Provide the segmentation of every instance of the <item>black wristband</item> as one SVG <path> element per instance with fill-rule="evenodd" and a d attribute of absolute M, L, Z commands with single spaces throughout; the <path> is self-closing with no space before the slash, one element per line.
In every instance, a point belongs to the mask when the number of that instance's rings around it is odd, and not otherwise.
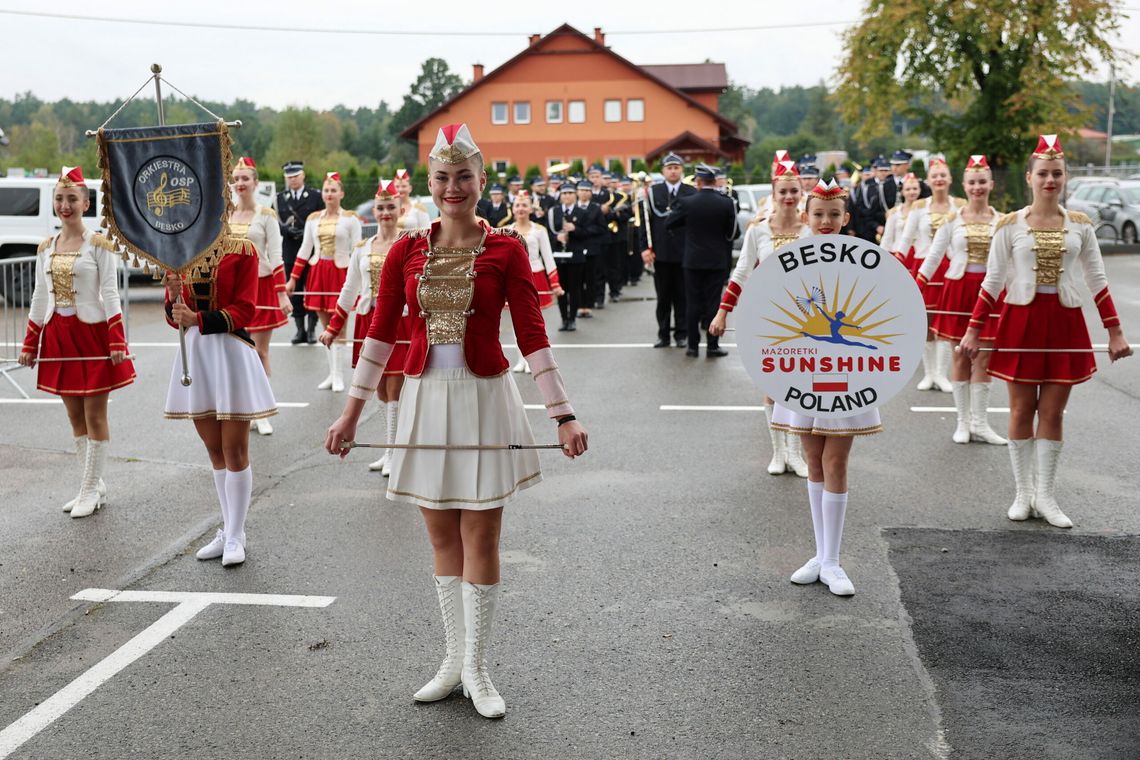
<path fill-rule="evenodd" d="M 576 421 L 576 416 L 572 414 L 564 416 L 558 419 L 558 428 L 565 424 L 572 421 Z"/>

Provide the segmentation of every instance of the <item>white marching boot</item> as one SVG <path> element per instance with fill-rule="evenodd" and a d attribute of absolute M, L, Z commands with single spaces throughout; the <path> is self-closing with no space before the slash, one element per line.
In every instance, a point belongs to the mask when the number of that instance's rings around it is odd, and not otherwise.
<path fill-rule="evenodd" d="M 516 364 L 512 366 L 512 372 L 521 373 L 530 371 L 526 359 L 521 356 Z"/>
<path fill-rule="evenodd" d="M 922 361 L 923 373 L 923 377 L 917 385 L 916 389 L 924 391 L 933 389 L 934 385 L 934 376 L 936 369 L 936 346 L 934 341 L 927 340 L 924 345 Z"/>
<path fill-rule="evenodd" d="M 465 654 L 466 632 L 464 621 L 463 587 L 462 578 L 455 576 L 434 576 L 434 580 L 445 631 L 445 656 L 435 676 L 412 696 L 415 700 L 421 702 L 432 702 L 441 700 L 449 696 L 460 683 Z"/>
<path fill-rule="evenodd" d="M 84 475 L 79 494 L 76 499 L 70 512 L 72 518 L 81 518 L 93 514 L 101 504 L 97 488 L 104 472 L 109 441 L 103 441 L 88 439 Z"/>
<path fill-rule="evenodd" d="M 971 393 L 973 386 L 966 381 L 952 381 L 952 391 L 956 409 L 957 417 L 956 429 L 952 436 L 952 441 L 957 444 L 968 444 L 971 439 L 971 427 L 970 423 L 971 409 Z"/>
<path fill-rule="evenodd" d="M 787 471 L 786 455 L 787 443 L 787 435 L 782 431 L 771 427 L 773 411 L 773 406 L 765 403 L 764 410 L 772 446 L 772 458 L 767 467 L 767 472 L 771 475 L 780 475 Z"/>
<path fill-rule="evenodd" d="M 82 481 L 82 474 L 85 470 L 86 464 L 86 457 L 88 438 L 85 434 L 84 436 L 78 436 L 74 438 L 74 445 Z M 96 487 L 99 497 L 99 507 L 106 506 L 107 497 L 106 499 L 107 490 L 104 481 L 100 478 Z M 65 503 L 63 507 L 63 512 L 68 513 L 71 511 L 78 497 L 76 497 Z"/>
<path fill-rule="evenodd" d="M 391 401 L 387 403 L 387 437 L 389 443 L 395 443 L 398 422 L 399 406 L 399 401 Z M 386 459 L 380 471 L 385 478 L 391 476 L 391 469 L 395 451 L 389 448 L 386 452 Z"/>
<path fill-rule="evenodd" d="M 800 434 L 790 433 L 785 434 L 786 444 L 786 454 L 785 456 L 788 467 L 800 478 L 808 478 L 808 466 L 803 456 L 802 440 Z"/>
<path fill-rule="evenodd" d="M 1006 445 L 1007 441 L 992 429 L 988 421 L 988 406 L 991 389 L 991 383 L 970 383 L 970 404 L 971 408 L 970 435 L 971 440 L 982 442 L 993 445 Z"/>
<path fill-rule="evenodd" d="M 952 351 L 950 343 L 944 340 L 937 340 L 935 343 L 935 373 L 933 379 L 935 385 L 940 391 L 948 393 L 952 392 L 952 384 L 947 375 L 951 363 Z"/>
<path fill-rule="evenodd" d="M 1015 521 L 1025 521 L 1033 514 L 1034 486 L 1035 448 L 1036 438 L 1018 440 L 1010 439 L 1008 445 L 1016 490 L 1015 500 L 1007 512 L 1008 519 Z"/>
<path fill-rule="evenodd" d="M 343 392 L 345 388 L 343 370 L 343 366 L 340 360 L 341 344 L 334 341 L 330 347 L 330 365 L 332 381 L 331 390 L 336 393 Z"/>
<path fill-rule="evenodd" d="M 1063 512 L 1054 498 L 1054 491 L 1058 461 L 1064 442 L 1038 438 L 1036 447 L 1037 479 L 1034 506 L 1037 513 L 1053 526 L 1061 528 L 1071 528 L 1074 524 Z"/>
<path fill-rule="evenodd" d="M 258 434 L 264 436 L 271 435 L 274 431 L 272 426 L 268 419 L 269 418 L 259 418 L 255 420 L 255 428 Z"/>
<path fill-rule="evenodd" d="M 487 660 L 498 593 L 500 584 L 487 585 L 475 584 L 462 581 L 462 589 L 466 640 L 464 660 L 461 675 L 464 696 L 470 698 L 477 712 L 485 718 L 502 718 L 505 714 L 505 702 L 494 686 L 487 670 Z"/>
<path fill-rule="evenodd" d="M 387 466 L 392 453 L 391 449 L 385 448 L 382 452 L 380 458 L 368 465 L 368 470 L 376 472 L 382 472 L 385 466 Z M 387 436 L 387 416 L 388 402 L 380 401 L 381 412 L 385 419 L 385 435 Z M 394 441 L 389 437 L 386 437 L 384 443 L 391 443 Z"/>
<path fill-rule="evenodd" d="M 329 372 L 325 379 L 318 384 L 317 390 L 328 390 L 333 389 L 335 361 L 333 351 L 336 344 L 335 342 L 326 350 L 326 359 L 328 364 Z"/>

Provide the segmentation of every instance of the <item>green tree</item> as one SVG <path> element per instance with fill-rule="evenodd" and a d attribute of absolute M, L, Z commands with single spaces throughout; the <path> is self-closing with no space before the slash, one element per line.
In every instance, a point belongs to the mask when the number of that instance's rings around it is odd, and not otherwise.
<path fill-rule="evenodd" d="M 444 59 L 432 57 L 423 62 L 419 76 L 412 84 L 400 108 L 392 118 L 392 133 L 398 134 L 459 92 L 464 88 L 464 84 L 458 75 L 452 73 Z"/>
<path fill-rule="evenodd" d="M 426 195 L 429 193 L 428 188 L 428 171 L 426 166 L 421 164 L 416 164 L 412 174 L 413 193 L 417 195 Z"/>
<path fill-rule="evenodd" d="M 315 173 L 315 163 L 324 158 L 323 129 L 316 112 L 310 109 L 287 108 L 279 117 L 266 156 L 266 163 L 271 167 L 278 167 L 291 160 L 300 160 L 306 162 L 309 177 L 314 181 L 319 180 L 320 175 Z"/>
<path fill-rule="evenodd" d="M 584 175 L 584 165 L 582 159 L 576 159 L 571 162 L 569 169 L 567 171 L 567 175 L 576 175 L 580 176 Z"/>
<path fill-rule="evenodd" d="M 1023 160 L 1038 132 L 1063 132 L 1083 125 L 1087 117 L 1063 80 L 1074 74 L 1090 71 L 1097 60 L 1114 62 L 1124 55 L 1114 43 L 1123 9 L 1108 0 L 980 0 L 971 4 L 925 0 L 903 3 L 892 0 L 869 0 L 863 20 L 844 35 L 844 58 L 838 70 L 838 98 L 845 121 L 862 124 L 856 136 L 861 139 L 890 133 L 896 112 L 912 120 L 946 153 L 952 165 L 961 165 L 968 153 L 985 151 L 996 169 Z M 949 106 L 944 109 L 931 107 L 940 97 Z"/>

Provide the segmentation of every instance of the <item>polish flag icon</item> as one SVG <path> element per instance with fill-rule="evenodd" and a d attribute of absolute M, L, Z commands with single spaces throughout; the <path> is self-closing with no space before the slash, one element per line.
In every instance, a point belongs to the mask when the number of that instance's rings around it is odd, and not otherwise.
<path fill-rule="evenodd" d="M 812 374 L 812 388 L 813 392 L 848 392 L 848 374 Z"/>

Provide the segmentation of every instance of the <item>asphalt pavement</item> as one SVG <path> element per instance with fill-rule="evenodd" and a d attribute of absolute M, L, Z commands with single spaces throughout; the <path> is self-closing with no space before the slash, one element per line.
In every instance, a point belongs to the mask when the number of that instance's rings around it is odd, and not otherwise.
<path fill-rule="evenodd" d="M 682 349 L 654 349 L 653 301 L 613 303 L 571 334 L 555 332 L 556 314 L 547 317 L 558 361 L 592 448 L 579 461 L 543 453 L 544 481 L 507 507 L 502 543 L 503 583 L 490 671 L 509 708 L 503 721 L 482 720 L 462 697 L 420 706 L 410 696 L 434 674 L 443 649 L 427 541 L 417 509 L 384 500 L 382 476 L 367 470 L 370 451 L 353 452 L 343 463 L 320 450 L 325 429 L 343 407 L 344 395 L 314 390 L 326 367 L 322 346 L 289 347 L 290 328 L 275 333 L 272 386 L 282 407 L 272 437 L 251 437 L 254 489 L 247 562 L 230 570 L 192 556 L 220 523 L 208 461 L 190 423 L 161 418 L 177 337 L 161 320 L 155 288 L 136 287 L 129 330 L 139 379 L 111 397 L 110 505 L 89 519 L 73 520 L 60 511 L 80 480 L 62 405 L 24 403 L 0 380 L 0 758 L 244 757 L 261 758 L 1119 758 L 1134 757 L 1140 734 L 1135 712 L 1139 447 L 1140 358 L 1109 365 L 1072 393 L 1057 497 L 1076 525 L 1070 532 L 1004 518 L 1014 490 L 1005 448 L 952 444 L 953 413 L 913 411 L 915 407 L 952 407 L 951 395 L 907 389 L 883 409 L 886 433 L 856 441 L 842 560 L 858 591 L 851 599 L 833 597 L 823 586 L 795 587 L 786 579 L 813 551 L 803 480 L 765 473 L 770 448 L 761 411 L 662 410 L 661 406 L 760 405 L 729 337 L 727 359 L 686 358 Z M 1106 263 L 1116 303 L 1132 340 L 1140 342 L 1140 256 L 1111 256 Z M 538 441 L 555 441 L 555 426 L 538 409 L 529 412 Z M 380 439 L 382 419 L 373 403 L 357 437 Z M 526 404 L 543 403 L 529 376 L 515 375 Z M 1005 389 L 997 384 L 990 404 L 1005 407 Z M 88 589 L 129 590 L 133 595 L 85 594 Z M 12 376 L 31 390 L 32 374 L 22 369 Z M 1090 309 L 1093 342 L 1106 340 Z M 651 297 L 651 281 L 626 293 Z"/>

